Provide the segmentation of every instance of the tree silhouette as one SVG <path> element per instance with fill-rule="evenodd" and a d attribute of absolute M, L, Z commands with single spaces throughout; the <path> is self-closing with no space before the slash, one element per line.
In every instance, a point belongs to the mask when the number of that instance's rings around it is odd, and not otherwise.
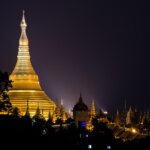
<path fill-rule="evenodd" d="M 8 93 L 9 89 L 12 88 L 12 82 L 13 81 L 9 80 L 9 76 L 7 72 L 4 72 L 4 73 L 0 71 L 0 111 L 4 111 L 8 112 L 8 113 L 12 111 L 12 105 L 9 98 Z"/>
<path fill-rule="evenodd" d="M 19 119 L 20 115 L 20 112 L 18 107 L 14 107 L 12 111 L 12 115 L 15 117 L 18 117 Z"/>

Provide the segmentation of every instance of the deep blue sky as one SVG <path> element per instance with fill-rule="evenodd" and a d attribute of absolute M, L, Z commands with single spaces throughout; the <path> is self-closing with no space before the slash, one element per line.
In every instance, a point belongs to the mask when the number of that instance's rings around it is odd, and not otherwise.
<path fill-rule="evenodd" d="M 18 48 L 18 42 L 20 35 L 20 23 L 22 15 L 22 10 L 25 9 L 26 20 L 28 25 L 27 32 L 30 44 L 30 52 L 33 66 L 39 76 L 42 88 L 46 91 L 47 95 L 52 98 L 57 102 L 62 98 L 66 107 L 72 107 L 78 100 L 81 91 L 84 100 L 90 107 L 92 98 L 94 98 L 97 108 L 101 108 L 105 109 L 109 112 L 113 112 L 118 108 L 122 107 L 125 99 L 127 96 L 127 103 L 136 106 L 141 109 L 148 109 L 150 106 L 150 55 L 149 37 L 150 31 L 150 14 L 148 10 L 149 5 L 148 2 L 124 1 L 107 1 L 103 2 L 99 0 L 98 1 L 90 0 L 42 0 L 1 0 L 0 5 L 0 69 L 11 73 L 15 65 Z"/>

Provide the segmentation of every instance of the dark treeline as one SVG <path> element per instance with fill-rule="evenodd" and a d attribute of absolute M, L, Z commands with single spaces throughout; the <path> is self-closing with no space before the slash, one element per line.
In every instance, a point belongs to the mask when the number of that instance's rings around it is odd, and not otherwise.
<path fill-rule="evenodd" d="M 65 127 L 61 124 L 57 127 L 53 127 L 53 126 L 50 121 L 50 120 L 45 121 L 44 119 L 39 118 L 35 120 L 36 119 L 32 119 L 28 116 L 25 116 L 21 117 L 14 115 L 0 115 L 0 135 L 1 147 L 5 147 L 5 149 L 11 148 L 18 149 L 26 148 L 27 149 L 33 148 L 36 149 L 40 148 L 45 149 L 49 148 L 50 149 L 60 149 L 82 150 L 91 149 L 97 150 L 101 149 L 103 150 L 112 149 L 116 150 L 119 149 L 123 150 L 132 149 L 143 149 L 141 150 L 149 149 L 149 145 L 150 139 L 149 137 L 142 139 L 137 139 L 132 141 L 124 142 L 120 140 L 116 140 L 112 135 L 111 130 L 108 129 L 106 124 L 104 123 L 93 122 L 94 126 L 94 130 L 91 132 L 88 131 L 84 128 L 76 128 L 74 123 L 72 122 L 66 127 Z"/>

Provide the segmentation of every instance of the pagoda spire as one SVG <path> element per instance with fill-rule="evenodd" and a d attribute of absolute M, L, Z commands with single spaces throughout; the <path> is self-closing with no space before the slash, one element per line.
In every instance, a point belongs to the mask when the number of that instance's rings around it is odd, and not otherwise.
<path fill-rule="evenodd" d="M 25 12 L 23 11 L 22 19 L 20 24 L 21 30 L 21 35 L 19 41 L 19 47 L 22 46 L 28 46 L 28 39 L 26 33 L 27 24 L 25 18 Z"/>
<path fill-rule="evenodd" d="M 83 101 L 82 97 L 82 93 L 80 92 L 79 102 L 82 103 Z"/>
<path fill-rule="evenodd" d="M 66 122 L 67 118 L 66 112 L 63 110 L 61 120 L 62 118 L 63 123 Z"/>
<path fill-rule="evenodd" d="M 30 117 L 29 107 L 28 100 L 27 98 L 27 103 L 25 116 L 29 116 Z"/>
<path fill-rule="evenodd" d="M 82 93 L 80 91 L 80 98 L 82 98 Z"/>
<path fill-rule="evenodd" d="M 36 110 L 36 115 L 38 115 L 38 117 L 41 113 L 39 105 L 39 102 Z"/>
<path fill-rule="evenodd" d="M 29 45 L 28 38 L 26 32 L 27 24 L 25 18 L 25 11 L 23 11 L 22 18 L 20 25 L 21 29 L 21 34 L 19 40 L 19 46 L 17 58 L 17 62 L 15 67 L 10 77 L 11 80 L 14 81 L 13 88 L 16 89 L 20 89 L 20 86 L 22 89 L 22 85 L 24 87 L 26 87 L 27 91 L 29 89 L 35 90 L 36 89 L 41 90 L 41 88 L 39 82 L 38 77 L 32 65 L 30 58 Z M 25 86 L 25 84 L 29 84 L 27 85 Z M 32 79 L 32 83 L 31 81 Z"/>
<path fill-rule="evenodd" d="M 133 114 L 131 106 L 130 107 L 127 113 L 126 119 L 126 123 L 127 125 L 132 123 L 132 116 Z"/>
<path fill-rule="evenodd" d="M 91 110 L 91 115 L 93 118 L 96 114 L 95 106 L 94 102 L 94 98 L 92 101 Z"/>
<path fill-rule="evenodd" d="M 63 108 L 64 103 L 63 99 L 61 99 L 61 105 Z"/>
<path fill-rule="evenodd" d="M 118 108 L 116 114 L 114 121 L 115 123 L 119 125 L 121 123 L 120 118 L 120 114 Z"/>
<path fill-rule="evenodd" d="M 26 33 L 27 24 L 25 18 L 25 12 L 23 9 L 23 13 L 22 18 L 20 25 L 21 29 L 21 34 L 19 42 L 19 46 L 28 46 L 28 39 Z"/>
<path fill-rule="evenodd" d="M 25 27 L 26 29 L 27 25 L 25 19 L 25 11 L 23 9 L 23 13 L 21 22 L 20 26 L 23 27 Z"/>

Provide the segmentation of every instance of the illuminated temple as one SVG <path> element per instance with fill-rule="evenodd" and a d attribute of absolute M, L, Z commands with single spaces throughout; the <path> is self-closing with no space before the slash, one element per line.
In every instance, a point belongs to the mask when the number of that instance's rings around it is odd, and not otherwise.
<path fill-rule="evenodd" d="M 20 25 L 21 27 L 21 35 L 19 41 L 19 48 L 18 52 L 17 61 L 16 65 L 11 75 L 10 76 L 10 80 L 12 80 L 13 81 L 12 86 L 13 84 L 13 88 L 9 91 L 9 95 L 11 102 L 13 106 L 18 107 L 22 115 L 24 115 L 27 109 L 28 110 L 29 110 L 31 117 L 34 115 L 38 107 L 39 107 L 45 118 L 47 118 L 49 113 L 52 115 L 56 107 L 55 103 L 49 98 L 41 88 L 38 76 L 32 66 L 30 58 L 29 46 L 29 42 L 26 33 L 26 29 L 27 25 L 25 20 L 24 11 L 23 14 L 22 20 Z M 28 100 L 28 104 L 27 103 Z"/>

